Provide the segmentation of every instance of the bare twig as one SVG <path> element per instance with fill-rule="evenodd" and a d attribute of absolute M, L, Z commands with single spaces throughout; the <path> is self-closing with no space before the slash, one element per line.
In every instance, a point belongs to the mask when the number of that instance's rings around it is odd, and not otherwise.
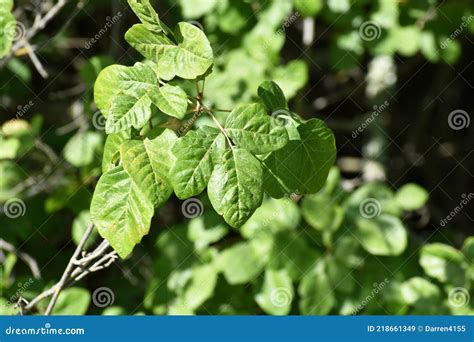
<path fill-rule="evenodd" d="M 234 147 L 233 146 L 233 145 L 223 126 L 221 125 L 217 119 L 213 114 L 212 111 L 207 108 L 208 107 L 203 106 L 203 110 L 207 112 L 211 117 L 217 126 L 223 134 L 225 137 L 228 143 L 230 148 Z"/>
<path fill-rule="evenodd" d="M 28 254 L 20 251 L 18 250 L 11 244 L 2 239 L 0 239 L 0 249 L 2 249 L 6 251 L 14 254 L 26 263 L 29 267 L 35 279 L 41 279 L 41 273 L 37 263 L 35 259 Z"/>
<path fill-rule="evenodd" d="M 30 59 L 40 75 L 44 78 L 48 78 L 48 74 L 41 63 L 36 55 L 32 46 L 26 41 L 25 42 L 25 47 Z"/>
<path fill-rule="evenodd" d="M 80 243 L 73 256 L 68 264 L 69 271 L 67 267 L 60 281 L 34 298 L 23 308 L 25 313 L 32 310 L 37 304 L 48 297 L 56 295 L 56 299 L 52 298 L 48 308 L 52 305 L 53 307 L 45 312 L 45 314 L 50 314 L 55 304 L 50 304 L 53 300 L 57 301 L 57 298 L 62 290 L 75 284 L 89 274 L 109 267 L 118 257 L 115 251 L 106 253 L 110 245 L 105 239 L 91 252 L 78 259 L 79 255 L 82 250 L 81 244 Z M 87 230 L 80 242 L 86 241 L 88 236 L 90 236 L 90 232 Z"/>
<path fill-rule="evenodd" d="M 50 146 L 43 142 L 40 138 L 36 138 L 35 141 L 35 146 L 46 155 L 51 162 L 55 165 L 61 160 L 58 156 Z"/>
<path fill-rule="evenodd" d="M 46 310 L 45 315 L 50 315 L 55 305 L 60 293 L 68 280 L 70 275 L 74 269 L 74 262 L 80 254 L 87 240 L 92 232 L 94 225 L 90 224 L 83 236 L 75 251 L 68 264 L 59 282 L 55 288 L 52 298 Z"/>

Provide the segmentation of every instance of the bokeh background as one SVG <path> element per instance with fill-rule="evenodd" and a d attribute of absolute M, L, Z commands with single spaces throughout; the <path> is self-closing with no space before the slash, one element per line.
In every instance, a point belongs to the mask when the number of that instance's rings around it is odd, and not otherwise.
<path fill-rule="evenodd" d="M 472 1 L 400 0 L 151 0 L 166 25 L 173 27 L 180 21 L 190 22 L 205 32 L 215 52 L 213 73 L 207 78 L 204 101 L 214 108 L 231 109 L 237 104 L 255 101 L 258 85 L 265 80 L 277 81 L 289 100 L 291 110 L 306 118 L 323 119 L 336 135 L 338 157 L 327 184 L 320 194 L 267 202 L 241 231 L 229 228 L 213 212 L 205 196 L 199 198 L 196 211 L 189 213 L 174 196 L 153 220 L 151 231 L 127 260 L 119 260 L 73 285 L 61 295 L 54 313 L 73 314 L 472 314 L 474 238 L 472 209 L 473 187 L 473 89 L 474 13 Z M 13 34 L 13 49 L 0 45 L 3 56 L 0 63 L 0 313 L 17 313 L 14 302 L 26 303 L 57 282 L 90 220 L 88 208 L 100 172 L 104 135 L 104 120 L 93 101 L 93 84 L 100 70 L 110 64 L 132 65 L 143 58 L 124 41 L 124 32 L 138 21 L 125 1 L 15 1 L 13 12 L 18 21 L 13 31 L 0 33 L 0 41 Z M 37 27 L 34 22 L 58 8 L 44 27 Z M 0 27 L 4 18 L 8 1 L 0 1 Z M 30 311 L 42 314 L 48 301 L 42 301 Z M 86 247 L 93 248 L 101 242 L 96 232 Z M 39 269 L 33 271 L 23 252 L 33 258 Z M 366 214 L 360 203 L 371 204 Z M 105 288 L 105 300 L 98 297 Z"/>

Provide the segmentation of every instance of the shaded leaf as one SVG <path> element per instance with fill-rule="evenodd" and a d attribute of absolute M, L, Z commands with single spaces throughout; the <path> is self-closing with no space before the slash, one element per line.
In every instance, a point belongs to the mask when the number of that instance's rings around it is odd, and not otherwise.
<path fill-rule="evenodd" d="M 306 315 L 324 315 L 329 313 L 335 304 L 335 299 L 332 287 L 328 277 L 326 274 L 323 263 L 318 263 L 318 265 L 311 271 L 306 274 L 301 281 L 298 288 L 298 292 L 301 298 L 299 305 L 301 314 Z"/>
<path fill-rule="evenodd" d="M 53 310 L 52 315 L 83 315 L 87 312 L 90 302 L 90 294 L 88 290 L 81 288 L 73 287 L 62 291 Z"/>
<path fill-rule="evenodd" d="M 396 217 L 384 214 L 379 215 L 381 216 L 370 218 L 359 217 L 355 218 L 357 230 L 357 235 L 364 249 L 370 253 L 376 255 L 399 255 L 406 249 L 407 243 L 407 232 L 401 221 Z"/>
<path fill-rule="evenodd" d="M 279 86 L 275 82 L 269 81 L 264 81 L 258 88 L 258 95 L 262 101 L 265 106 L 267 111 L 270 113 L 279 108 L 287 108 L 287 103 L 283 92 Z"/>
<path fill-rule="evenodd" d="M 402 186 L 396 193 L 395 198 L 397 202 L 403 209 L 408 210 L 415 210 L 420 208 L 424 206 L 428 199 L 429 195 L 427 191 L 423 188 L 413 183 L 409 183 Z"/>
<path fill-rule="evenodd" d="M 277 270 L 266 270 L 265 273 L 264 283 L 259 293 L 255 296 L 255 300 L 265 313 L 273 315 L 285 315 L 289 314 L 294 296 L 294 291 L 292 281 L 286 270 L 275 271 Z"/>
<path fill-rule="evenodd" d="M 100 160 L 101 156 L 102 144 L 102 136 L 100 133 L 88 131 L 89 132 L 75 134 L 68 142 L 64 148 L 64 156 L 66 160 L 72 165 L 77 167 L 85 166 L 91 164 L 95 160 Z"/>
<path fill-rule="evenodd" d="M 464 259 L 463 254 L 458 250 L 448 245 L 440 243 L 434 243 L 423 246 L 420 252 L 420 257 L 419 262 L 426 274 L 433 278 L 434 278 L 443 283 L 450 283 L 461 287 L 464 283 L 464 269 L 462 264 Z"/>
<path fill-rule="evenodd" d="M 262 270 L 263 266 L 251 244 L 247 243 L 239 243 L 225 250 L 218 256 L 218 265 L 228 283 L 232 285 L 238 284 L 242 284 L 252 281 Z"/>
<path fill-rule="evenodd" d="M 324 184 L 328 175 L 330 169 L 334 162 L 336 154 L 336 149 L 334 136 L 322 121 L 316 119 L 312 119 L 298 126 L 298 132 L 300 136 L 300 140 L 291 140 L 282 148 L 273 152 L 263 160 L 264 172 L 264 181 L 265 191 L 274 198 L 280 198 L 293 193 L 302 194 L 308 194 L 317 192 Z"/>

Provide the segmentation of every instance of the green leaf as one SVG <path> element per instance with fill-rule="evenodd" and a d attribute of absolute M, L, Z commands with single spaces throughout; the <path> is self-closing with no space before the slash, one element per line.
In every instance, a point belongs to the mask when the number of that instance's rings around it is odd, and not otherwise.
<path fill-rule="evenodd" d="M 211 203 L 216 211 L 223 216 L 226 222 L 233 227 L 237 228 L 244 224 L 261 204 L 263 197 L 262 170 L 260 162 L 246 150 L 234 147 L 225 152 L 219 164 L 217 164 L 212 172 L 208 185 L 208 193 Z"/>
<path fill-rule="evenodd" d="M 266 270 L 264 282 L 260 292 L 255 296 L 255 300 L 265 313 L 273 315 L 285 315 L 289 314 L 294 296 L 294 291 L 292 281 L 286 270 L 275 271 L 277 270 Z"/>
<path fill-rule="evenodd" d="M 151 219 L 154 213 L 153 205 L 138 187 L 134 184 L 129 176 L 122 166 L 118 166 L 102 175 L 98 182 L 92 199 L 90 212 L 92 220 L 98 229 L 100 235 L 108 241 L 121 258 L 124 258 L 130 254 L 136 244 L 140 242 L 143 236 L 147 235 L 149 230 Z"/>
<path fill-rule="evenodd" d="M 116 96 L 121 93 L 136 97 L 140 97 L 146 93 L 157 88 L 158 84 L 157 78 L 155 73 L 151 67 L 143 63 L 138 62 L 132 67 L 128 67 L 120 65 L 112 65 L 107 67 L 100 72 L 94 86 L 94 99 L 97 107 L 107 119 L 110 109 L 114 100 L 116 101 Z"/>
<path fill-rule="evenodd" d="M 108 135 L 104 146 L 104 150 L 102 160 L 102 172 L 104 173 L 115 167 L 120 155 L 120 147 L 122 142 L 130 138 L 128 132 L 123 131 L 118 133 Z"/>
<path fill-rule="evenodd" d="M 348 11 L 350 8 L 351 4 L 349 0 L 328 0 L 327 3 L 330 10 L 337 13 L 342 13 Z"/>
<path fill-rule="evenodd" d="M 87 229 L 92 222 L 90 215 L 90 212 L 86 210 L 87 211 L 81 211 L 78 216 L 74 220 L 72 226 L 72 238 L 75 244 L 78 245 Z M 97 237 L 97 230 L 93 228 L 91 235 L 87 240 L 83 249 L 87 249 L 93 245 Z"/>
<path fill-rule="evenodd" d="M 213 295 L 217 280 L 218 273 L 214 266 L 211 264 L 196 266 L 192 271 L 192 277 L 189 284 L 186 287 L 182 296 L 181 296 L 183 301 L 187 307 L 193 310 L 197 309 L 200 306 L 208 299 Z"/>
<path fill-rule="evenodd" d="M 157 66 L 158 73 L 163 80 L 170 80 L 176 76 L 186 79 L 194 79 L 206 73 L 213 63 L 213 54 L 212 49 L 206 36 L 200 29 L 193 25 L 185 22 L 180 22 L 175 33 L 178 46 L 165 36 L 148 31 L 143 24 L 138 24 L 129 29 L 125 35 L 127 42 L 147 58 L 155 62 Z"/>
<path fill-rule="evenodd" d="M 64 148 L 64 156 L 66 160 L 73 166 L 78 167 L 86 166 L 92 163 L 95 159 L 100 161 L 103 141 L 100 133 L 88 131 L 89 132 L 75 134 L 68 142 Z"/>
<path fill-rule="evenodd" d="M 129 5 L 133 11 L 148 30 L 159 32 L 168 30 L 163 27 L 163 25 L 160 20 L 158 15 L 148 0 L 128 0 Z"/>
<path fill-rule="evenodd" d="M 258 88 L 258 95 L 262 101 L 265 106 L 267 111 L 270 113 L 276 109 L 283 108 L 287 108 L 287 103 L 283 92 L 279 86 L 275 82 L 269 81 L 264 81 Z"/>
<path fill-rule="evenodd" d="M 219 5 L 215 11 L 216 15 L 218 18 L 218 23 L 219 29 L 226 33 L 233 35 L 237 35 L 245 29 L 251 21 L 253 19 L 254 13 L 251 3 L 243 2 L 238 2 L 226 0 L 219 1 Z M 183 0 L 187 2 L 189 1 Z"/>
<path fill-rule="evenodd" d="M 314 228 L 321 231 L 334 231 L 338 229 L 342 222 L 344 215 L 343 209 L 337 205 L 331 197 L 323 193 L 318 193 L 304 197 L 301 208 L 304 219 Z"/>
<path fill-rule="evenodd" d="M 473 264 L 474 264 L 474 236 L 472 236 L 465 239 L 462 251 L 465 256 L 470 263 Z"/>
<path fill-rule="evenodd" d="M 228 116 L 225 125 L 225 131 L 236 145 L 240 148 L 244 148 L 253 154 L 265 154 L 279 149 L 285 146 L 288 142 L 288 135 L 286 129 L 278 124 L 278 122 L 267 114 L 263 105 L 259 104 L 251 104 L 249 105 L 241 105 L 235 108 Z"/>
<path fill-rule="evenodd" d="M 246 283 L 251 281 L 261 273 L 263 266 L 257 255 L 257 254 L 252 245 L 248 243 L 238 243 L 231 247 L 224 250 L 219 256 L 217 262 L 219 268 L 223 273 L 225 278 L 229 284 L 233 285 Z"/>
<path fill-rule="evenodd" d="M 350 195 L 344 202 L 343 205 L 347 210 L 349 212 L 358 215 L 373 217 L 383 213 L 389 214 L 395 216 L 401 216 L 401 208 L 395 198 L 393 191 L 386 185 L 380 182 L 372 182 L 363 185 L 352 193 Z"/>
<path fill-rule="evenodd" d="M 221 134 L 219 130 L 208 126 L 203 126 L 194 131 L 190 131 L 184 136 L 179 138 L 172 149 L 172 151 L 176 158 L 175 164 L 172 168 L 170 175 L 174 190 L 178 198 L 183 199 L 191 197 L 199 194 L 206 188 L 214 166 L 215 157 L 223 153 L 225 146 L 225 137 Z"/>
<path fill-rule="evenodd" d="M 113 97 L 121 90 L 117 86 L 122 73 L 124 73 L 127 71 L 127 67 L 122 65 L 112 65 L 103 69 L 99 74 L 94 85 L 94 100 L 98 109 L 101 111 L 104 117 L 107 117 L 112 101 Z"/>
<path fill-rule="evenodd" d="M 20 309 L 15 307 L 16 303 L 10 303 L 8 300 L 1 297 L 0 298 L 0 315 L 3 316 L 13 316 L 21 314 L 20 313 Z"/>
<path fill-rule="evenodd" d="M 15 159 L 17 156 L 21 146 L 21 143 L 19 139 L 13 137 L 6 139 L 1 135 L 0 136 L 0 159 Z"/>
<path fill-rule="evenodd" d="M 323 262 L 319 264 L 311 271 L 306 274 L 301 281 L 298 288 L 298 292 L 301 298 L 299 305 L 301 314 L 306 315 L 325 315 L 329 313 L 335 304 L 334 290 L 331 285 L 328 277 L 326 274 Z"/>
<path fill-rule="evenodd" d="M 407 232 L 401 221 L 396 217 L 385 214 L 380 215 L 372 218 L 356 217 L 355 222 L 357 229 L 357 235 L 364 249 L 374 255 L 399 255 L 406 249 L 407 243 Z"/>
<path fill-rule="evenodd" d="M 13 41 L 15 37 L 16 25 L 17 24 L 15 16 L 11 13 L 13 6 L 13 1 L 9 0 L 4 0 L 0 2 L 0 58 L 4 57 L 9 53 L 12 46 Z"/>
<path fill-rule="evenodd" d="M 177 118 L 181 119 L 185 116 L 188 104 L 187 101 L 187 94 L 178 86 L 173 86 L 166 84 L 153 91 L 148 94 L 155 105 L 164 113 Z"/>
<path fill-rule="evenodd" d="M 397 202 L 403 209 L 408 210 L 415 210 L 420 208 L 424 206 L 428 199 L 429 195 L 427 191 L 423 188 L 413 183 L 409 183 L 402 186 L 397 192 L 395 196 Z"/>
<path fill-rule="evenodd" d="M 129 140 L 122 143 L 120 153 L 123 166 L 134 182 L 147 197 L 155 207 L 159 207 L 165 203 L 172 193 L 173 189 L 170 183 L 169 178 L 170 165 L 174 162 L 174 157 L 171 153 L 171 148 L 177 139 L 175 133 L 170 130 L 165 130 L 163 134 L 152 140 L 146 138 L 143 140 Z"/>
<path fill-rule="evenodd" d="M 328 175 L 329 171 L 335 160 L 336 154 L 336 149 L 334 136 L 331 131 L 323 122 L 317 119 L 312 119 L 298 126 L 298 131 L 301 140 L 291 140 L 282 148 L 273 152 L 265 158 L 263 162 L 264 168 L 264 183 L 265 191 L 274 198 L 279 198 L 293 193 L 304 194 L 316 193 L 324 184 Z"/>
<path fill-rule="evenodd" d="M 409 304 L 414 304 L 424 298 L 435 299 L 440 296 L 440 292 L 438 288 L 425 279 L 418 277 L 414 277 L 409 279 L 402 284 L 402 294 L 405 301 Z"/>
<path fill-rule="evenodd" d="M 302 16 L 307 17 L 312 17 L 318 14 L 321 10 L 323 6 L 323 2 L 320 0 L 293 0 L 293 1 L 295 8 Z"/>
<path fill-rule="evenodd" d="M 286 65 L 280 66 L 273 69 L 272 79 L 280 86 L 286 98 L 290 99 L 294 97 L 298 91 L 304 87 L 308 81 L 308 76 L 309 72 L 307 64 L 302 60 L 292 60 Z"/>
<path fill-rule="evenodd" d="M 276 199 L 271 199 L 267 200 L 261 205 L 241 228 L 240 230 L 243 236 L 247 238 L 251 238 L 256 235 L 262 232 L 266 232 L 275 233 L 282 230 L 286 230 L 295 229 L 298 225 L 300 221 L 300 213 L 297 204 L 288 198 L 274 200 Z"/>
<path fill-rule="evenodd" d="M 130 129 L 132 127 L 138 129 L 142 128 L 151 117 L 151 99 L 145 94 L 138 97 L 124 94 L 125 93 L 118 93 L 113 99 L 109 114 L 106 123 L 106 134 L 116 133 Z"/>
<path fill-rule="evenodd" d="M 90 294 L 88 290 L 81 288 L 75 287 L 63 290 L 60 295 L 52 313 L 54 315 L 85 315 L 88 309 L 90 302 Z"/>
<path fill-rule="evenodd" d="M 320 256 L 320 252 L 312 246 L 310 246 L 305 236 L 298 231 L 281 231 L 274 235 L 271 249 L 268 254 L 268 267 L 274 269 L 286 269 L 289 275 L 294 281 L 298 281 L 310 271 L 314 267 L 316 262 Z"/>
<path fill-rule="evenodd" d="M 463 286 L 464 282 L 464 269 L 462 264 L 464 259 L 463 254 L 458 250 L 448 245 L 440 243 L 434 243 L 423 246 L 420 252 L 420 264 L 427 275 L 443 283 L 449 283 L 458 286 Z"/>
<path fill-rule="evenodd" d="M 440 301 L 441 293 L 437 286 L 420 277 L 414 277 L 405 281 L 401 286 L 401 293 L 403 301 L 414 308 L 409 314 L 421 314 L 425 315 L 430 314 L 441 314 L 440 309 L 441 305 Z"/>
<path fill-rule="evenodd" d="M 191 19 L 195 19 L 199 18 L 213 10 L 219 0 L 177 0 L 182 10 L 182 14 L 184 18 Z"/>
<path fill-rule="evenodd" d="M 225 223 L 221 216 L 213 211 L 207 211 L 202 215 L 194 218 L 189 221 L 188 230 L 188 236 L 189 240 L 193 241 L 195 246 L 196 250 L 202 250 L 209 246 L 209 245 L 218 241 L 226 235 L 229 231 L 229 227 Z"/>

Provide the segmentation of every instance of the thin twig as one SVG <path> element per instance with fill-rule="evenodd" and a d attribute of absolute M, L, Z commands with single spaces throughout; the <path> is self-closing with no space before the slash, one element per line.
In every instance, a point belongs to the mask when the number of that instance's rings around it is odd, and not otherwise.
<path fill-rule="evenodd" d="M 63 278 L 50 288 L 44 291 L 30 301 L 24 308 L 24 312 L 30 311 L 41 301 L 64 289 L 72 286 L 89 274 L 109 267 L 118 257 L 115 251 L 107 253 L 107 250 L 111 245 L 105 240 L 97 246 L 95 250 L 79 259 L 72 258 L 69 264 L 73 264 L 73 271 L 70 273 L 65 282 L 63 282 Z M 86 231 L 83 238 L 89 233 Z"/>
<path fill-rule="evenodd" d="M 63 274 L 59 283 L 55 288 L 53 296 L 46 310 L 45 315 L 50 315 L 56 303 L 60 293 L 65 285 L 71 273 L 74 269 L 74 262 L 80 254 L 87 240 L 92 232 L 94 225 L 90 224 L 77 247 L 66 268 Z"/>
<path fill-rule="evenodd" d="M 53 164 L 54 165 L 55 165 L 61 160 L 58 156 L 50 146 L 43 142 L 40 138 L 36 138 L 35 141 L 35 146 L 47 156 Z"/>
<path fill-rule="evenodd" d="M 41 273 L 37 263 L 35 259 L 28 254 L 20 251 L 18 250 L 11 244 L 2 239 L 0 239 L 0 249 L 2 249 L 6 251 L 14 254 L 26 263 L 30 269 L 35 279 L 41 279 Z"/>
<path fill-rule="evenodd" d="M 221 131 L 225 137 L 228 143 L 230 148 L 234 147 L 224 128 L 213 114 L 208 108 L 204 106 L 203 109 L 205 111 L 209 114 L 218 127 Z"/>
<path fill-rule="evenodd" d="M 25 41 L 24 45 L 25 45 L 26 50 L 30 58 L 30 59 L 40 75 L 45 79 L 49 76 L 48 74 L 41 63 L 36 55 L 32 46 L 26 41 Z"/>

